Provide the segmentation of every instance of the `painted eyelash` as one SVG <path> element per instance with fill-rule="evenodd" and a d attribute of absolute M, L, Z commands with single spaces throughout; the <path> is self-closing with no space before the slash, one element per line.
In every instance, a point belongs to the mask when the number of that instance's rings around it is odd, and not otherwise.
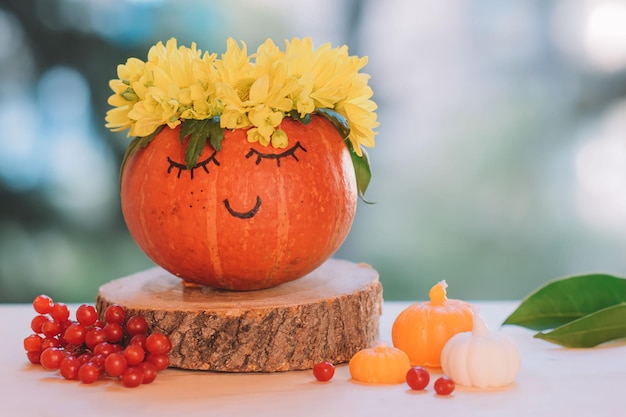
<path fill-rule="evenodd" d="M 194 169 L 202 168 L 206 173 L 209 173 L 209 170 L 207 166 L 212 161 L 216 166 L 220 165 L 219 161 L 215 158 L 217 151 L 214 151 L 211 155 L 204 160 L 197 163 L 191 168 L 189 168 L 184 164 L 182 164 L 173 160 L 168 156 L 167 158 L 169 165 L 167 171 L 169 175 L 174 168 L 178 169 L 177 178 L 180 178 L 182 171 L 186 170 L 190 170 L 190 178 L 193 179 L 194 177 Z"/>
<path fill-rule="evenodd" d="M 284 152 L 277 154 L 267 153 L 269 154 L 262 153 L 252 148 L 250 150 L 245 157 L 248 158 L 253 157 L 251 156 L 256 155 L 256 159 L 255 164 L 258 165 L 260 164 L 262 159 L 275 159 L 279 168 L 281 158 L 289 156 L 293 157 L 297 161 L 299 161 L 298 157 L 295 154 L 296 150 L 299 149 L 303 150 L 304 152 L 308 152 L 298 141 L 294 146 Z"/>

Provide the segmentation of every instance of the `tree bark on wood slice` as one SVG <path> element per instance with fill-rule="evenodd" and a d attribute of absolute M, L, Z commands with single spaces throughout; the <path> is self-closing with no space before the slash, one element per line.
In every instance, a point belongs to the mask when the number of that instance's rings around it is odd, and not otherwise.
<path fill-rule="evenodd" d="M 379 320 L 382 313 L 382 290 L 377 271 L 368 265 L 330 258 L 317 269 L 304 277 L 270 289 L 246 292 L 238 292 L 199 286 L 186 286 L 181 279 L 158 267 L 112 281 L 100 287 L 96 301 L 97 310 L 102 314 L 109 305 L 118 304 L 125 307 L 129 316 L 135 314 L 141 315 L 148 321 L 151 331 L 158 331 L 169 336 L 173 346 L 170 356 L 170 366 L 186 369 L 234 372 L 269 372 L 310 369 L 317 363 L 324 360 L 337 364 L 349 361 L 357 351 L 377 344 L 379 333 Z"/>

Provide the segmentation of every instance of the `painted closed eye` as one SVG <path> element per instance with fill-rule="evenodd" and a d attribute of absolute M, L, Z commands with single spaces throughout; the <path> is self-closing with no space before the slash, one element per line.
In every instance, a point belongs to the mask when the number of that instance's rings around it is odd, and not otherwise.
<path fill-rule="evenodd" d="M 271 153 L 262 153 L 252 147 L 246 155 L 245 158 L 250 158 L 256 155 L 256 165 L 259 165 L 263 159 L 272 159 L 276 161 L 278 167 L 282 166 L 281 165 L 281 159 L 287 157 L 291 157 L 297 161 L 300 161 L 295 153 L 299 149 L 305 152 L 307 152 L 305 148 L 298 141 L 294 146 L 281 153 L 277 154 Z"/>
<path fill-rule="evenodd" d="M 214 151 L 210 156 L 203 160 L 196 163 L 193 167 L 189 168 L 184 163 L 180 163 L 173 160 L 168 156 L 167 158 L 169 165 L 167 171 L 169 175 L 173 170 L 177 170 L 177 178 L 181 177 L 182 172 L 188 170 L 190 173 L 190 179 L 194 179 L 194 171 L 200 168 L 207 173 L 209 173 L 208 164 L 212 163 L 219 167 L 220 163 L 216 158 L 217 151 Z"/>

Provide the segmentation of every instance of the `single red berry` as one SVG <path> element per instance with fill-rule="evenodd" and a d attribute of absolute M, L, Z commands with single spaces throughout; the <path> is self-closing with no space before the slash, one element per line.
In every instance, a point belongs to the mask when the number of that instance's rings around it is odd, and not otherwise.
<path fill-rule="evenodd" d="M 93 355 L 91 352 L 85 352 L 81 354 L 77 357 L 77 359 L 81 365 L 86 363 L 90 361 L 92 359 Z"/>
<path fill-rule="evenodd" d="M 35 351 L 31 352 L 27 352 L 27 357 L 29 361 L 33 364 L 37 365 L 40 364 L 40 358 L 41 352 Z"/>
<path fill-rule="evenodd" d="M 158 371 L 166 369 L 169 365 L 169 359 L 168 355 L 164 354 L 158 355 L 152 354 L 148 354 L 146 358 L 146 361 L 153 363 L 157 367 Z"/>
<path fill-rule="evenodd" d="M 69 343 L 73 345 L 78 346 L 85 342 L 85 336 L 87 332 L 85 326 L 79 323 L 73 323 L 66 329 L 63 335 L 64 339 Z"/>
<path fill-rule="evenodd" d="M 89 326 L 94 324 L 98 318 L 98 314 L 94 306 L 86 304 L 82 304 L 77 308 L 76 313 L 76 318 L 79 323 L 85 326 Z"/>
<path fill-rule="evenodd" d="M 318 381 L 329 381 L 334 375 L 335 370 L 335 366 L 331 363 L 327 361 L 323 361 L 314 365 L 313 369 L 313 373 L 315 377 Z"/>
<path fill-rule="evenodd" d="M 40 314 L 48 314 L 51 310 L 54 303 L 52 299 L 48 296 L 43 294 L 36 297 L 33 302 L 33 306 L 36 312 Z"/>
<path fill-rule="evenodd" d="M 59 365 L 59 370 L 61 374 L 65 379 L 70 380 L 78 380 L 78 372 L 81 365 L 80 361 L 74 356 L 65 356 L 61 361 Z"/>
<path fill-rule="evenodd" d="M 143 317 L 135 315 L 129 318 L 126 323 L 126 329 L 128 333 L 132 336 L 140 334 L 147 334 L 148 328 L 148 323 Z"/>
<path fill-rule="evenodd" d="M 100 371 L 97 365 L 91 362 L 88 362 L 81 365 L 78 372 L 78 378 L 81 382 L 85 384 L 89 384 L 93 383 L 99 379 L 100 375 Z"/>
<path fill-rule="evenodd" d="M 158 371 L 157 366 L 150 362 L 144 361 L 136 367 L 142 370 L 143 375 L 142 384 L 147 384 L 151 383 L 156 379 Z"/>
<path fill-rule="evenodd" d="M 124 334 L 124 329 L 122 325 L 118 323 L 107 323 L 103 328 L 106 334 L 107 341 L 111 343 L 117 343 L 123 340 Z"/>
<path fill-rule="evenodd" d="M 122 382 L 125 387 L 133 388 L 138 386 L 142 384 L 143 380 L 143 372 L 140 368 L 136 367 L 130 367 L 122 374 Z"/>
<path fill-rule="evenodd" d="M 145 343 L 145 348 L 149 353 L 156 354 L 166 354 L 170 352 L 172 348 L 171 342 L 169 338 L 163 334 L 156 332 L 147 336 Z"/>
<path fill-rule="evenodd" d="M 53 304 L 52 308 L 51 306 L 50 314 L 56 321 L 61 322 L 68 320 L 70 313 L 68 306 L 63 303 L 59 302 L 54 304 Z"/>
<path fill-rule="evenodd" d="M 128 366 L 126 360 L 122 352 L 111 353 L 106 359 L 105 362 L 105 371 L 109 376 L 116 377 L 121 376 L 126 370 Z"/>
<path fill-rule="evenodd" d="M 427 370 L 420 366 L 416 366 L 411 368 L 407 371 L 406 377 L 406 381 L 410 388 L 414 390 L 424 390 L 427 386 L 430 380 L 430 376 Z"/>
<path fill-rule="evenodd" d="M 139 364 L 144 361 L 145 357 L 145 352 L 143 348 L 139 345 L 134 345 L 130 344 L 125 348 L 123 353 L 126 360 L 129 366 L 135 366 Z"/>
<path fill-rule="evenodd" d="M 139 345 L 143 348 L 145 349 L 145 345 L 147 337 L 148 336 L 144 333 L 140 334 L 137 334 L 131 337 L 128 343 L 128 345 Z"/>
<path fill-rule="evenodd" d="M 446 376 L 442 376 L 436 380 L 434 386 L 435 392 L 439 395 L 446 396 L 444 395 L 449 395 L 453 392 L 455 388 L 455 384 L 453 380 Z"/>
<path fill-rule="evenodd" d="M 106 334 L 104 330 L 100 328 L 90 328 L 85 335 L 85 343 L 89 349 L 94 349 L 95 346 L 106 341 Z"/>
<path fill-rule="evenodd" d="M 44 322 L 49 321 L 48 317 L 44 315 L 36 315 L 31 321 L 31 329 L 36 333 L 43 333 L 42 326 Z"/>
<path fill-rule="evenodd" d="M 25 338 L 23 343 L 24 347 L 24 349 L 28 352 L 40 352 L 44 349 L 42 349 L 42 344 L 43 338 L 37 334 L 31 334 Z"/>
<path fill-rule="evenodd" d="M 98 344 L 93 348 L 93 354 L 96 355 L 103 354 L 105 357 L 117 351 L 114 344 L 107 342 L 103 342 Z"/>
<path fill-rule="evenodd" d="M 42 333 L 47 337 L 54 337 L 59 335 L 61 330 L 61 325 L 57 320 L 48 320 L 42 323 Z"/>
<path fill-rule="evenodd" d="M 58 348 L 53 347 L 45 349 L 41 353 L 40 358 L 40 362 L 43 367 L 48 370 L 55 370 L 59 368 L 60 363 L 65 356 L 64 351 Z"/>
<path fill-rule="evenodd" d="M 126 317 L 126 312 L 125 308 L 119 305 L 114 304 L 109 306 L 105 309 L 104 318 L 107 323 L 113 323 L 122 324 Z"/>

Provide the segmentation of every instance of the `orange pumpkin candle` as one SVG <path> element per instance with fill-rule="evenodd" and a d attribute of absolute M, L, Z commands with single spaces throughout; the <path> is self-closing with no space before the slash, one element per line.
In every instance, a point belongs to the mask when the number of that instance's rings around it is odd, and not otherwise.
<path fill-rule="evenodd" d="M 473 326 L 473 317 L 472 308 L 470 304 L 461 300 L 448 299 L 446 291 L 447 284 L 444 280 L 432 287 L 429 293 L 430 301 L 414 303 L 399 314 L 392 325 L 392 339 L 394 346 L 406 352 L 409 357 L 412 366 L 439 367 L 441 352 L 446 342 L 457 333 L 471 330 Z"/>
<path fill-rule="evenodd" d="M 403 383 L 410 366 L 410 362 L 406 353 L 401 350 L 382 343 L 373 348 L 366 348 L 356 353 L 349 362 L 349 368 L 352 378 L 357 381 L 369 383 L 394 384 Z"/>

